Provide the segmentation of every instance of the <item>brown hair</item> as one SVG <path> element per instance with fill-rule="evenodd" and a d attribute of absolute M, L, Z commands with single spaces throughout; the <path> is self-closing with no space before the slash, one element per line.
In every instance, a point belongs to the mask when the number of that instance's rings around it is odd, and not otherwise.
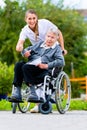
<path fill-rule="evenodd" d="M 29 13 L 34 14 L 37 16 L 37 18 L 38 18 L 37 14 L 35 10 L 31 9 L 30 9 L 26 11 L 25 16 L 25 20 L 26 18 Z M 35 38 L 37 41 L 37 36 L 39 35 L 38 28 L 38 19 L 35 27 L 33 31 L 35 32 Z"/>
<path fill-rule="evenodd" d="M 35 14 L 38 18 L 36 11 L 32 9 L 28 9 L 30 10 L 27 10 L 25 14 L 25 19 L 27 17 L 28 13 Z"/>

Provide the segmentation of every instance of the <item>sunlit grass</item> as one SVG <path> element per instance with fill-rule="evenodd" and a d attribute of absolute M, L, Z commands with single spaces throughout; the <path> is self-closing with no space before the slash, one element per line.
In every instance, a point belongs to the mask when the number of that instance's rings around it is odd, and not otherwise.
<path fill-rule="evenodd" d="M 87 110 L 87 101 L 85 100 L 77 100 L 79 99 L 75 100 L 72 99 L 71 101 L 69 110 Z M 12 104 L 6 100 L 1 100 L 0 103 L 0 111 L 8 111 L 12 110 Z M 57 105 L 53 104 L 52 105 L 53 110 L 57 110 L 56 106 Z M 33 103 L 31 103 L 30 108 L 31 108 L 36 104 Z"/>

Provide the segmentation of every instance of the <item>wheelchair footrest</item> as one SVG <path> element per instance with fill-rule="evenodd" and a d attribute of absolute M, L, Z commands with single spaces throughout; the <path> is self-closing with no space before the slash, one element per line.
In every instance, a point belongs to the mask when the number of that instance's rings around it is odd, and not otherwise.
<path fill-rule="evenodd" d="M 45 99 L 41 98 L 37 100 L 35 99 L 28 99 L 28 102 L 39 103 L 44 103 L 44 100 Z"/>
<path fill-rule="evenodd" d="M 23 103 L 23 100 L 15 98 L 9 97 L 8 98 L 7 100 L 10 102 L 21 103 Z"/>

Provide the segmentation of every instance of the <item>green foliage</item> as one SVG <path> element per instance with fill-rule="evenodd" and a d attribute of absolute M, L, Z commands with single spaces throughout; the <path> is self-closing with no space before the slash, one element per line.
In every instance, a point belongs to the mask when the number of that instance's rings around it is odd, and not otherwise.
<path fill-rule="evenodd" d="M 8 67 L 6 63 L 1 63 L 0 61 L 0 94 L 6 94 L 11 93 L 12 89 L 13 73 L 13 67 L 15 66 L 12 65 Z"/>
<path fill-rule="evenodd" d="M 74 98 L 80 98 L 81 94 L 85 94 L 85 89 L 81 89 L 80 86 L 81 88 L 81 84 L 78 83 L 80 82 L 71 82 L 71 97 Z"/>
<path fill-rule="evenodd" d="M 54 14 L 51 13 L 48 18 L 51 20 L 53 20 L 52 22 L 56 23 L 56 24 L 62 32 L 64 37 L 65 47 L 68 51 L 68 55 L 65 56 L 66 63 L 65 70 L 70 76 L 71 71 L 70 70 L 71 66 L 70 65 L 72 61 L 74 65 L 74 69 L 75 69 L 77 73 L 75 73 L 76 78 L 78 76 L 84 76 L 87 72 L 86 70 L 85 72 L 84 69 L 82 69 L 82 66 L 84 66 L 84 68 L 87 68 L 87 60 L 84 59 L 87 59 L 87 55 L 86 57 L 84 54 L 85 49 L 87 52 L 87 41 L 86 37 L 87 33 L 87 23 L 85 23 L 83 17 L 76 11 L 68 9 L 66 10 L 54 9 L 55 14 L 54 18 L 52 15 Z M 80 72 L 79 69 L 82 70 L 80 74 Z"/>
<path fill-rule="evenodd" d="M 73 62 L 75 71 L 75 76 L 77 77 L 86 75 L 87 71 L 87 56 L 84 55 L 84 51 L 87 51 L 87 40 L 86 36 L 87 32 L 87 23 L 83 21 L 85 20 L 84 19 L 76 10 L 64 9 L 63 8 L 62 4 L 63 0 L 59 0 L 58 4 L 57 5 L 53 5 L 51 2 L 51 0 L 47 0 L 44 4 L 43 0 L 27 0 L 21 4 L 20 5 L 18 0 L 11 1 L 9 0 L 5 0 L 6 5 L 4 9 L 0 9 L 0 61 L 5 62 L 7 62 L 7 65 L 9 65 L 13 64 L 17 61 L 21 60 L 21 55 L 18 53 L 17 53 L 15 49 L 19 35 L 20 32 L 23 26 L 26 24 L 24 20 L 26 10 L 31 8 L 35 9 L 37 13 L 39 18 L 46 18 L 55 23 L 62 32 L 64 37 L 65 45 L 66 50 L 67 48 L 68 53 L 65 57 L 66 63 L 65 70 L 71 77 L 71 62 Z M 31 45 L 29 40 L 26 40 L 25 46 Z"/>
<path fill-rule="evenodd" d="M 15 49 L 18 37 L 18 35 L 20 31 L 24 24 L 24 19 L 23 21 L 24 16 L 22 10 L 23 12 L 22 7 L 19 6 L 18 2 L 12 2 L 8 0 L 6 0 L 6 6 L 0 13 L 0 18 L 1 16 L 0 23 L 0 49 L 1 47 L 0 52 L 0 60 L 4 62 L 4 61 L 8 62 L 6 63 L 9 64 L 13 63 L 19 59 L 18 56 L 19 54 L 16 53 Z M 23 17 L 21 17 L 21 13 L 22 15 Z M 23 22 L 21 22 L 22 20 Z M 16 18 L 17 17 L 19 18 Z"/>

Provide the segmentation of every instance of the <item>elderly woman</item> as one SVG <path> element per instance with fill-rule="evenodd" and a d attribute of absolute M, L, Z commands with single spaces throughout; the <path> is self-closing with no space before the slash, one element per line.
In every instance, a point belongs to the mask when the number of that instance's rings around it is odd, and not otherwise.
<path fill-rule="evenodd" d="M 16 87 L 15 91 L 13 92 L 11 97 L 11 101 L 15 102 L 16 101 L 20 102 L 22 100 L 21 95 L 21 85 L 24 78 L 25 83 L 30 87 L 30 93 L 28 97 L 28 101 L 31 102 L 37 102 L 39 101 L 39 97 L 37 95 L 35 91 L 34 85 L 37 84 L 42 83 L 44 80 L 44 76 L 51 72 L 51 70 L 55 67 L 63 67 L 65 65 L 64 58 L 62 54 L 61 48 L 57 41 L 59 32 L 57 28 L 50 28 L 47 32 L 44 42 L 39 42 L 39 43 L 32 46 L 30 46 L 22 51 L 22 55 L 26 57 L 28 57 L 29 61 L 26 63 L 22 62 L 18 62 L 15 67 L 15 74 L 13 83 Z"/>

